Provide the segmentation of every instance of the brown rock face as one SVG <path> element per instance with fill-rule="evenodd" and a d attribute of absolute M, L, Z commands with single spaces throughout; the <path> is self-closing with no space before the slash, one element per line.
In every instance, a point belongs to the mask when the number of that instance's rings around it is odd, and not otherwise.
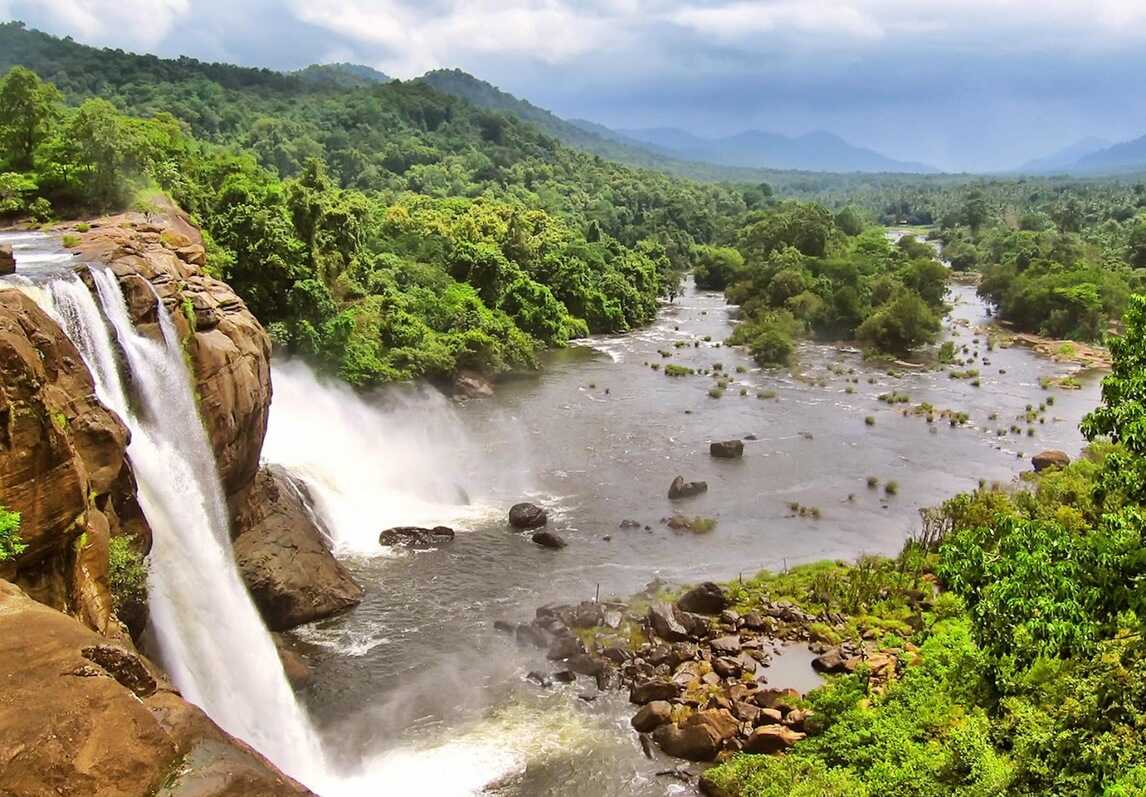
<path fill-rule="evenodd" d="M 0 276 L 6 275 L 14 273 L 16 269 L 15 258 L 12 251 L 12 246 L 5 244 L 0 244 Z"/>
<path fill-rule="evenodd" d="M 324 534 L 306 503 L 305 494 L 282 469 L 270 465 L 260 470 L 252 484 L 234 498 L 234 554 L 244 580 L 268 627 L 275 631 L 284 630 L 346 610 L 361 601 L 363 592 L 344 567 L 328 550 Z"/>
<path fill-rule="evenodd" d="M 119 797 L 141 797 L 158 793 L 196 795 L 200 797 L 273 797 L 311 794 L 253 751 L 218 728 L 200 710 L 173 693 L 146 659 L 126 648 L 116 646 L 62 614 L 34 601 L 7 581 L 0 581 L 0 716 L 0 765 L 4 794 L 9 797 L 45 797 L 49 795 Z"/>
<path fill-rule="evenodd" d="M 115 637 L 123 632 L 114 617 L 107 587 L 107 547 L 110 536 L 130 532 L 146 552 L 151 535 L 135 502 L 135 483 L 124 458 L 129 432 L 117 416 L 97 402 L 91 377 L 77 350 L 60 328 L 29 298 L 17 290 L 0 290 L 0 503 L 21 514 L 21 537 L 28 548 L 14 560 L 0 565 L 0 576 L 14 580 L 41 602 L 79 618 L 90 627 Z"/>

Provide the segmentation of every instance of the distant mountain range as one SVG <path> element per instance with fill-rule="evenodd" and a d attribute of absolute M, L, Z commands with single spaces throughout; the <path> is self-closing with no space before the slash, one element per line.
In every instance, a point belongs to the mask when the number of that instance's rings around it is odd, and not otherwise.
<path fill-rule="evenodd" d="M 794 138 L 756 130 L 721 139 L 705 139 L 675 128 L 618 131 L 590 121 L 564 119 L 458 69 L 432 71 L 417 79 L 444 93 L 459 97 L 477 106 L 510 114 L 535 125 L 567 145 L 632 165 L 658 169 L 693 177 L 747 181 L 766 179 L 766 171 L 868 172 L 934 173 L 938 170 L 925 164 L 897 161 L 872 150 L 855 146 L 830 133 L 816 132 Z"/>
<path fill-rule="evenodd" d="M 831 172 L 884 172 L 937 173 L 938 169 L 922 163 L 896 160 L 870 149 L 854 145 L 834 134 L 824 131 L 816 131 L 794 137 L 758 130 L 748 130 L 728 137 L 704 138 L 674 127 L 617 131 L 623 136 L 646 143 L 665 153 L 686 159 L 740 167 Z"/>
<path fill-rule="evenodd" d="M 1093 137 L 1083 139 L 1063 149 L 1022 165 L 1016 171 L 1028 174 L 1071 174 L 1087 176 L 1120 174 L 1146 172 L 1146 135 L 1130 141 L 1115 143 Z"/>

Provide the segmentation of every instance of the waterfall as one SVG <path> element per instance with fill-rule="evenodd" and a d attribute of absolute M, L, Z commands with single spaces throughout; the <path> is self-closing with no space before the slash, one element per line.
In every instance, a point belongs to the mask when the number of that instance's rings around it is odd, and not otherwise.
<path fill-rule="evenodd" d="M 310 368 L 300 361 L 275 362 L 273 373 L 275 392 L 262 458 L 284 467 L 306 482 L 317 509 L 340 552 L 371 556 L 379 554 L 378 535 L 385 528 L 402 525 L 454 525 L 503 516 L 506 496 L 522 495 L 528 482 L 528 464 L 523 455 L 490 468 L 488 449 L 462 423 L 449 399 L 429 387 L 398 386 L 364 397 L 345 384 L 319 379 Z M 499 417 L 489 425 L 502 439 L 513 434 L 513 421 Z"/>
<path fill-rule="evenodd" d="M 321 742 L 285 678 L 274 644 L 242 582 L 231 551 L 228 512 L 214 458 L 198 409 L 178 334 L 162 302 L 157 302 L 162 343 L 141 335 L 132 325 L 118 281 L 109 270 L 91 269 L 100 304 L 71 272 L 50 283 L 51 309 L 81 353 L 94 378 L 99 400 L 119 414 L 132 432 L 128 453 L 138 484 L 139 500 L 154 534 L 149 571 L 151 625 L 163 664 L 185 697 L 199 706 L 227 732 L 249 743 L 287 773 L 312 786 L 325 777 Z M 133 391 L 129 395 L 117 366 L 116 343 L 123 354 Z"/>

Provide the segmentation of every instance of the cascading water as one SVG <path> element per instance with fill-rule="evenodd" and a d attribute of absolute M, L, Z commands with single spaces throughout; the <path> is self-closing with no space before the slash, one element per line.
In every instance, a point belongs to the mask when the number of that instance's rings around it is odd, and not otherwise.
<path fill-rule="evenodd" d="M 392 526 L 464 523 L 504 512 L 504 504 L 490 501 L 498 495 L 515 496 L 524 493 L 528 469 L 523 457 L 490 469 L 483 449 L 463 427 L 448 399 L 430 388 L 393 389 L 368 401 L 345 385 L 319 380 L 304 363 L 292 361 L 275 364 L 273 374 L 275 393 L 263 453 L 264 460 L 286 467 L 309 485 L 309 491 L 340 552 L 377 556 L 379 531 Z M 503 439 L 514 424 L 507 422 L 497 427 Z"/>
<path fill-rule="evenodd" d="M 287 682 L 272 641 L 241 580 L 231 552 L 226 505 L 213 456 L 198 410 L 177 332 L 161 301 L 157 304 L 162 344 L 141 335 L 131 323 L 117 279 L 109 271 L 91 270 L 106 323 L 90 292 L 71 272 L 49 285 L 54 313 L 81 352 L 95 380 L 98 398 L 122 417 L 132 433 L 128 454 L 138 482 L 140 502 L 154 534 L 149 573 L 151 623 L 163 663 L 185 697 L 203 708 L 225 730 L 251 744 L 289 774 L 315 787 L 325 776 L 321 743 Z M 117 367 L 113 332 L 130 372 L 135 402 L 130 401 Z"/>

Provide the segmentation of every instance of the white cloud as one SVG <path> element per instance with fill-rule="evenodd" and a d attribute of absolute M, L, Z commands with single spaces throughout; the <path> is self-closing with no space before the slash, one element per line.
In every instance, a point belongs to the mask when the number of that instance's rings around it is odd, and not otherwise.
<path fill-rule="evenodd" d="M 723 5 L 707 6 L 687 6 L 671 14 L 671 20 L 681 26 L 703 34 L 729 39 L 734 39 L 765 33 L 828 36 L 844 36 L 852 38 L 875 39 L 882 37 L 884 30 L 878 19 L 859 7 L 859 3 L 813 3 L 802 0 L 784 0 L 780 2 L 750 2 L 746 0 Z"/>
<path fill-rule="evenodd" d="M 617 2 L 613 12 L 599 4 L 594 13 L 583 13 L 555 0 L 498 1 L 494 0 L 452 0 L 442 9 L 428 9 L 395 0 L 291 0 L 297 18 L 363 44 L 381 47 L 387 53 L 377 64 L 386 71 L 404 78 L 434 67 L 460 63 L 466 54 L 524 56 L 555 64 L 617 42 L 622 34 L 611 22 L 615 16 L 626 17 L 638 4 L 634 2 Z"/>
<path fill-rule="evenodd" d="M 66 31 L 78 39 L 96 41 L 106 46 L 141 49 L 154 47 L 172 31 L 178 21 L 190 12 L 191 0 L 13 0 L 0 6 L 3 17 L 21 19 L 49 19 L 54 27 Z"/>

